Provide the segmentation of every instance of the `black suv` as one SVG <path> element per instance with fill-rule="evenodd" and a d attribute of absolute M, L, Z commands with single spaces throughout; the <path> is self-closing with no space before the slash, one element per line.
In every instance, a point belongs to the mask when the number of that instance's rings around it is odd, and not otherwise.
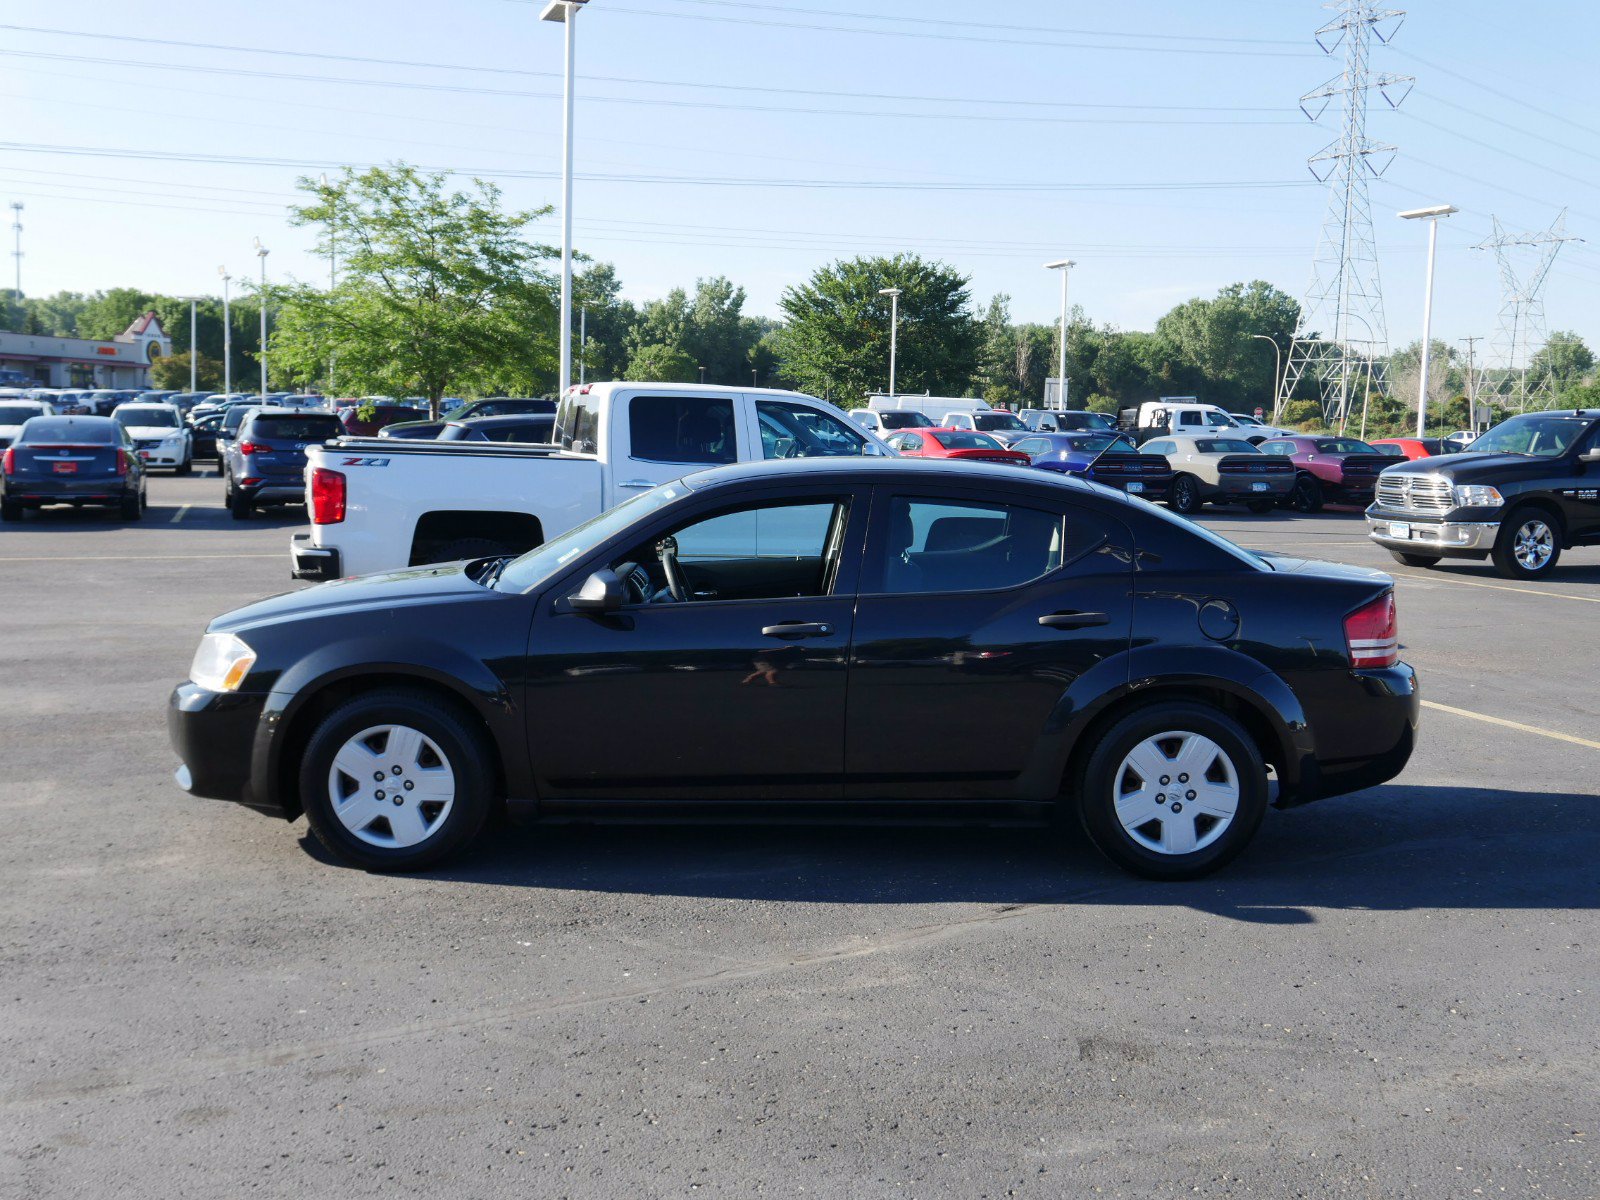
<path fill-rule="evenodd" d="M 1510 418 L 1474 441 L 1465 453 L 1420 459 L 1388 468 L 1379 477 L 1374 503 L 1367 510 L 1370 537 L 1408 566 L 1435 566 L 1443 558 L 1491 559 L 1501 575 L 1516 579 L 1542 578 L 1553 572 L 1563 548 L 1600 544 L 1600 410 L 1531 412 Z"/>

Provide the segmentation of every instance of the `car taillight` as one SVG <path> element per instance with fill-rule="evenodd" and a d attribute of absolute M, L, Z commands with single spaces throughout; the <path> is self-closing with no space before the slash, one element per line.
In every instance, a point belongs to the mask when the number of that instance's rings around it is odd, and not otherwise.
<path fill-rule="evenodd" d="M 315 468 L 311 476 L 312 523 L 320 525 L 340 523 L 345 519 L 346 499 L 346 478 L 342 473 L 324 468 Z"/>
<path fill-rule="evenodd" d="M 239 443 L 238 449 L 241 454 L 248 455 L 259 453 L 265 453 L 270 451 L 270 447 L 263 444 L 248 441 L 244 441 Z"/>
<path fill-rule="evenodd" d="M 13 447 L 7 447 L 0 459 L 0 472 L 6 475 L 10 475 L 14 473 L 15 463 L 15 452 Z"/>
<path fill-rule="evenodd" d="M 1351 666 L 1355 668 L 1390 667 L 1398 662 L 1398 640 L 1396 610 L 1393 592 L 1387 593 L 1347 615 L 1344 620 L 1344 629 Z"/>
<path fill-rule="evenodd" d="M 119 476 L 124 476 L 128 474 L 129 468 L 129 461 L 127 453 L 123 448 L 117 448 L 116 473 Z"/>

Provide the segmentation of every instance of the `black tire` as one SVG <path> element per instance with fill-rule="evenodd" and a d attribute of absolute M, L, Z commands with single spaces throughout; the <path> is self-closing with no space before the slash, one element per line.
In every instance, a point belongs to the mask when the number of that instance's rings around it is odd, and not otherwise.
<path fill-rule="evenodd" d="M 1315 477 L 1303 474 L 1298 476 L 1290 492 L 1284 501 L 1285 506 L 1297 512 L 1307 515 L 1319 513 L 1323 507 L 1324 502 L 1322 489 L 1320 483 Z"/>
<path fill-rule="evenodd" d="M 1258 829 L 1268 802 L 1266 768 L 1260 751 L 1246 731 L 1228 715 L 1205 704 L 1179 701 L 1157 701 L 1120 719 L 1102 734 L 1089 753 L 1078 778 L 1076 800 L 1080 822 L 1093 843 L 1108 859 L 1134 874 L 1157 880 L 1197 879 L 1222 867 L 1243 850 Z M 1186 817 L 1198 848 L 1184 853 L 1167 852 L 1144 843 L 1157 837 L 1165 841 L 1169 809 L 1175 831 L 1182 828 L 1182 805 L 1194 803 L 1193 789 L 1178 781 L 1176 768 L 1166 784 L 1150 780 L 1149 787 L 1171 787 L 1171 791 L 1155 793 L 1165 801 L 1149 821 L 1130 832 L 1118 816 L 1117 793 L 1120 778 L 1125 784 L 1135 776 L 1124 772 L 1124 761 L 1142 743 L 1166 733 L 1197 734 L 1209 740 L 1231 767 L 1237 786 L 1237 805 L 1226 823 L 1202 813 Z"/>
<path fill-rule="evenodd" d="M 426 692 L 395 688 L 373 691 L 342 704 L 318 724 L 307 745 L 299 769 L 300 796 L 311 828 L 320 843 L 340 861 L 379 871 L 414 871 L 439 861 L 470 843 L 483 827 L 495 801 L 494 750 L 486 734 L 447 703 Z M 406 725 L 435 743 L 454 776 L 455 792 L 448 811 L 424 840 L 407 848 L 388 848 L 367 842 L 349 829 L 336 814 L 328 783 L 336 755 L 351 739 L 366 729 L 389 724 Z"/>
<path fill-rule="evenodd" d="M 515 553 L 511 548 L 490 539 L 469 537 L 455 540 L 432 551 L 424 561 L 425 564 L 444 563 L 506 555 Z"/>
<path fill-rule="evenodd" d="M 15 522 L 22 521 L 24 514 L 24 506 L 21 501 L 10 498 L 0 499 L 0 521 Z"/>
<path fill-rule="evenodd" d="M 235 495 L 229 505 L 232 517 L 236 521 L 242 521 L 247 520 L 253 515 L 254 507 L 252 503 L 241 496 Z"/>
<path fill-rule="evenodd" d="M 185 457 L 175 470 L 175 474 L 187 476 L 191 474 L 193 469 L 193 459 L 192 452 L 186 452 Z"/>
<path fill-rule="evenodd" d="M 231 480 L 222 469 L 219 464 L 219 474 L 223 475 L 224 489 L 223 503 L 225 508 L 232 509 L 235 499 Z"/>
<path fill-rule="evenodd" d="M 124 497 L 119 505 L 119 513 L 122 519 L 128 521 L 137 521 L 141 519 L 144 513 L 143 495 L 138 492 L 130 496 Z"/>
<path fill-rule="evenodd" d="M 1394 560 L 1404 565 L 1421 568 L 1430 568 L 1438 566 L 1441 560 L 1439 556 L 1417 554 L 1396 550 L 1389 551 Z"/>
<path fill-rule="evenodd" d="M 1246 506 L 1251 513 L 1258 515 L 1262 515 L 1270 512 L 1274 510 L 1276 506 L 1276 502 L 1272 500 L 1252 500 L 1246 502 Z"/>
<path fill-rule="evenodd" d="M 1174 511 L 1186 515 L 1191 515 L 1197 512 L 1203 507 L 1204 501 L 1198 482 L 1194 477 L 1186 474 L 1180 474 L 1175 478 L 1170 486 L 1168 498 L 1169 507 Z"/>
<path fill-rule="evenodd" d="M 1502 577 L 1521 580 L 1542 579 L 1552 574 L 1560 558 L 1563 531 L 1558 518 L 1542 507 L 1526 506 L 1513 512 L 1502 522 L 1491 555 L 1496 570 Z"/>

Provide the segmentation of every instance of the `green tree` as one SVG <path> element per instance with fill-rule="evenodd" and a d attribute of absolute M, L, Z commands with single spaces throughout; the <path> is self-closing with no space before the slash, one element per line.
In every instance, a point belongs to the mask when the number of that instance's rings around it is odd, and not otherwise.
<path fill-rule="evenodd" d="M 190 378 L 190 351 L 185 351 L 159 358 L 151 365 L 150 376 L 152 388 L 188 391 Z M 200 353 L 196 362 L 196 386 L 203 391 L 217 391 L 224 385 L 221 361 Z"/>
<path fill-rule="evenodd" d="M 1173 354 L 1171 361 L 1159 364 L 1166 382 L 1188 381 L 1201 400 L 1232 409 L 1260 405 L 1268 407 L 1275 389 L 1273 347 L 1253 337 L 1258 334 L 1271 336 L 1287 351 L 1299 317 L 1299 304 L 1293 297 L 1260 280 L 1245 284 L 1234 284 L 1224 288 L 1211 300 L 1196 298 L 1174 308 L 1157 322 L 1156 332 Z"/>
<path fill-rule="evenodd" d="M 786 289 L 780 304 L 787 319 L 779 340 L 784 373 L 806 390 L 827 394 L 847 405 L 861 396 L 887 387 L 891 298 L 879 294 L 882 288 L 900 287 L 897 387 L 904 394 L 924 391 L 953 396 L 967 391 L 980 364 L 983 328 L 972 312 L 968 278 L 945 265 L 927 262 L 912 254 L 891 258 L 861 258 L 833 263 L 816 271 L 807 283 Z"/>
<path fill-rule="evenodd" d="M 141 289 L 120 287 L 97 293 L 86 301 L 76 318 L 76 336 L 98 340 L 108 340 L 122 333 L 143 313 L 152 309 L 158 297 Z"/>
<path fill-rule="evenodd" d="M 1596 358 L 1579 335 L 1569 331 L 1557 331 L 1550 334 L 1545 344 L 1532 357 L 1529 363 L 1530 382 L 1535 379 L 1548 379 L 1559 395 L 1582 381 L 1595 367 Z"/>
<path fill-rule="evenodd" d="M 298 283 L 271 291 L 279 322 L 270 344 L 276 371 L 302 383 L 321 378 L 335 354 L 341 390 L 424 395 L 436 414 L 444 393 L 501 390 L 536 394 L 552 386 L 556 359 L 555 283 L 541 265 L 556 252 L 522 240 L 525 224 L 547 212 L 503 212 L 497 187 L 477 180 L 471 192 L 447 191 L 444 173 L 423 173 L 403 163 L 359 172 L 349 169 L 326 186 L 304 177 L 297 184 L 314 199 L 292 210 L 291 223 L 318 227 L 322 254 L 336 237 L 342 277 L 333 291 Z"/>
<path fill-rule="evenodd" d="M 983 318 L 978 371 L 973 383 L 980 396 L 994 406 L 1023 407 L 1025 394 L 1017 373 L 1018 328 L 1012 323 L 1010 313 L 1010 296 L 1002 293 L 992 298 Z"/>
<path fill-rule="evenodd" d="M 667 382 L 697 382 L 699 378 L 699 364 L 685 351 L 675 345 L 653 344 L 638 348 L 630 358 L 625 379 L 630 381 Z"/>
<path fill-rule="evenodd" d="M 627 334 L 639 318 L 634 304 L 621 298 L 621 283 L 612 264 L 598 261 L 576 273 L 574 279 L 575 304 L 585 312 L 579 329 L 587 335 L 582 351 L 584 378 L 592 382 L 623 378 L 627 361 Z"/>

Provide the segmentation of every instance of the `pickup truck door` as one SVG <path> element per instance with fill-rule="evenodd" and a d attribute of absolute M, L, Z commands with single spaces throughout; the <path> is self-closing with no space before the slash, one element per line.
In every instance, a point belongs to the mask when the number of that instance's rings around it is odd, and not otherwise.
<path fill-rule="evenodd" d="M 618 394 L 612 406 L 609 455 L 613 484 L 609 501 L 611 506 L 643 491 L 707 467 L 739 461 L 742 440 L 739 435 L 740 397 L 732 393 L 653 394 L 644 391 Z"/>
<path fill-rule="evenodd" d="M 1563 465 L 1561 477 L 1553 483 L 1568 532 L 1576 544 L 1600 544 L 1600 463 L 1584 463 L 1581 459 L 1583 454 L 1600 450 L 1600 422 L 1579 439 L 1572 453 L 1569 465 Z"/>
<path fill-rule="evenodd" d="M 550 589 L 532 625 L 525 672 L 528 751 L 542 802 L 838 800 L 842 795 L 846 686 L 861 543 L 865 536 L 868 489 L 822 486 L 752 494 L 640 531 L 640 544 L 613 548 Z M 635 579 L 623 609 L 606 615 L 573 612 L 564 601 L 598 565 Z M 658 546 L 671 535 L 687 597 L 677 603 L 664 593 Z"/>

